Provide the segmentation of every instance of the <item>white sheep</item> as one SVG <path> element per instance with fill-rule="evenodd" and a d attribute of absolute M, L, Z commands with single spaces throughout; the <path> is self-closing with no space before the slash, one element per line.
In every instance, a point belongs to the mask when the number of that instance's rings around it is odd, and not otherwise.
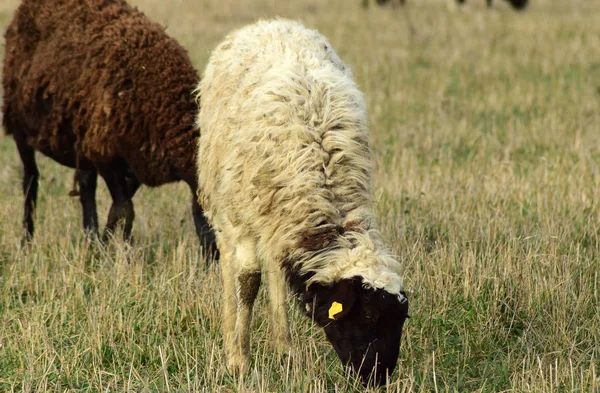
<path fill-rule="evenodd" d="M 214 226 L 220 251 L 224 293 L 223 321 L 224 343 L 230 369 L 239 372 L 247 369 L 249 356 L 249 327 L 253 304 L 260 285 L 261 271 L 267 274 L 274 339 L 280 349 L 289 350 L 289 330 L 286 313 L 286 280 L 316 323 L 321 326 L 344 364 L 351 364 L 363 379 L 383 383 L 396 366 L 403 323 L 407 315 L 408 305 L 400 277 L 400 267 L 383 243 L 372 212 L 371 160 L 364 99 L 353 80 L 351 71 L 345 66 L 322 35 L 292 20 L 259 21 L 232 33 L 213 51 L 197 92 L 203 102 L 196 122 L 201 131 L 198 154 L 199 198 L 209 222 Z"/>

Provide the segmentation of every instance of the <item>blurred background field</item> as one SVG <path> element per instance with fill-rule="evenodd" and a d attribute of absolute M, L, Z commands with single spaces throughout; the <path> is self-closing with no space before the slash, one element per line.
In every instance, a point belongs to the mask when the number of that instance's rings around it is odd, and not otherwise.
<path fill-rule="evenodd" d="M 293 17 L 322 32 L 352 71 L 367 100 L 373 147 L 376 210 L 382 230 L 402 264 L 411 308 L 402 343 L 398 367 L 385 392 L 600 392 L 600 2 L 593 0 L 532 0 L 528 10 L 518 13 L 501 0 L 488 10 L 483 0 L 471 0 L 461 8 L 449 0 L 408 0 L 408 8 L 362 7 L 360 0 L 131 0 L 187 48 L 196 67 L 202 71 L 211 49 L 232 29 L 264 17 Z M 34 243 L 27 252 L 19 248 L 22 208 L 21 167 L 12 138 L 0 136 L 0 392 L 350 392 L 363 390 L 344 374 L 337 356 L 320 331 L 290 306 L 294 344 L 286 358 L 274 356 L 263 294 L 256 306 L 252 342 L 252 370 L 240 380 L 226 373 L 219 325 L 221 287 L 218 264 L 205 268 L 193 230 L 188 191 L 183 184 L 140 190 L 135 198 L 134 247 L 117 242 L 106 248 L 84 241 L 79 200 L 68 196 L 74 171 L 41 156 L 38 161 L 41 175 Z M 18 1 L 3 0 L 0 6 L 0 30 L 5 30 Z M 105 222 L 110 199 L 103 182 L 99 182 L 98 202 L 101 225 Z"/>

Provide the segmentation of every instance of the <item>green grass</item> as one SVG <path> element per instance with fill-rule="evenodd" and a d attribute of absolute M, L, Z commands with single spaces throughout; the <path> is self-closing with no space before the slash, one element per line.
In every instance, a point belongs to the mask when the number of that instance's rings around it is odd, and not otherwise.
<path fill-rule="evenodd" d="M 514 13 L 505 2 L 496 1 L 492 10 L 476 0 L 461 8 L 440 0 L 410 1 L 407 15 L 403 9 L 361 8 L 361 1 L 184 0 L 177 2 L 138 0 L 133 2 L 158 21 L 188 49 L 196 66 L 202 70 L 211 49 L 228 31 L 258 18 L 278 15 L 299 18 L 324 33 L 353 72 L 367 100 L 373 144 L 376 211 L 383 232 L 404 267 L 411 308 L 399 356 L 399 364 L 385 392 L 600 392 L 600 5 L 590 1 L 559 2 L 538 0 L 524 13 Z M 350 392 L 363 390 L 347 375 L 323 334 L 291 306 L 293 345 L 288 356 L 278 357 L 272 349 L 264 293 L 258 301 L 252 326 L 252 370 L 240 379 L 226 371 L 220 331 L 221 287 L 218 264 L 206 268 L 195 237 L 189 207 L 189 193 L 184 184 L 141 190 L 135 198 L 134 246 L 115 242 L 106 248 L 83 239 L 79 201 L 68 197 L 73 171 L 39 156 L 41 178 L 35 242 L 27 249 L 20 249 L 22 204 L 20 166 L 12 138 L 0 137 L 0 392 Z M 102 225 L 111 199 L 102 183 L 97 196 Z M 9 0 L 0 7 L 0 29 L 5 26 L 18 2 Z M 407 26 L 407 16 L 416 29 L 414 36 Z"/>

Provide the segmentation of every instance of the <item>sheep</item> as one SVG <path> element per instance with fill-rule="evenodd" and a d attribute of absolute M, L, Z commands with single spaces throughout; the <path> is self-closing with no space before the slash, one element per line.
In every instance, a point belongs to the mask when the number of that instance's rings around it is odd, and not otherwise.
<path fill-rule="evenodd" d="M 293 21 L 279 19 L 259 22 L 229 34 L 212 53 L 197 91 L 197 98 L 202 100 L 196 124 L 203 131 L 198 142 L 198 196 L 210 224 L 214 226 L 221 257 L 220 262 L 224 291 L 222 328 L 228 368 L 237 373 L 247 371 L 249 360 L 249 329 L 253 305 L 264 272 L 268 281 L 268 292 L 275 344 L 281 352 L 289 349 L 290 336 L 286 310 L 286 282 L 310 317 L 322 328 L 343 363 L 351 365 L 364 382 L 384 383 L 387 375 L 392 373 L 397 361 L 403 325 L 407 317 L 408 303 L 400 277 L 401 267 L 384 245 L 372 211 L 371 159 L 364 100 L 353 79 L 352 73 L 337 56 L 324 36 Z"/>
<path fill-rule="evenodd" d="M 397 5 L 404 6 L 405 6 L 406 2 L 406 0 L 376 0 L 377 5 L 381 6 L 385 6 L 387 3 L 391 3 L 392 7 L 396 7 Z M 368 8 L 370 4 L 370 0 L 363 0 L 362 3 L 363 8 Z"/>
<path fill-rule="evenodd" d="M 513 8 L 517 10 L 522 10 L 526 8 L 528 4 L 528 0 L 505 0 L 510 3 Z M 376 3 L 381 6 L 385 5 L 389 2 L 391 2 L 392 6 L 396 6 L 396 2 L 392 0 L 376 0 Z M 365 9 L 369 6 L 369 0 L 363 0 L 362 4 Z M 406 0 L 398 0 L 399 5 L 403 6 L 406 4 Z M 486 0 L 487 6 L 491 7 L 493 3 L 493 0 Z M 464 4 L 467 0 L 455 0 L 460 4 Z"/>
<path fill-rule="evenodd" d="M 196 145 L 199 134 L 194 125 L 197 108 L 193 93 L 199 78 L 185 50 L 158 25 L 123 0 L 22 0 L 5 34 L 6 49 L 2 84 L 4 89 L 3 122 L 6 133 L 14 138 L 23 166 L 24 219 L 25 240 L 30 240 L 34 232 L 33 218 L 37 195 L 39 174 L 34 154 L 37 150 L 61 164 L 76 169 L 72 196 L 78 195 L 83 209 L 83 226 L 87 232 L 97 233 L 98 227 L 95 194 L 98 173 L 105 180 L 113 200 L 103 238 L 111 234 L 119 221 L 124 221 L 123 237 L 130 240 L 134 215 L 132 198 L 141 183 L 153 187 L 180 180 L 186 181 L 192 191 L 192 209 L 196 232 L 206 248 L 216 252 L 213 233 L 195 197 L 197 185 L 195 161 Z"/>
<path fill-rule="evenodd" d="M 527 7 L 528 3 L 528 0 L 505 0 L 510 3 L 513 8 L 517 10 L 523 10 Z M 493 0 L 486 0 L 487 7 L 491 7 L 493 3 Z M 464 4 L 467 0 L 458 0 L 456 1 L 460 4 Z"/>

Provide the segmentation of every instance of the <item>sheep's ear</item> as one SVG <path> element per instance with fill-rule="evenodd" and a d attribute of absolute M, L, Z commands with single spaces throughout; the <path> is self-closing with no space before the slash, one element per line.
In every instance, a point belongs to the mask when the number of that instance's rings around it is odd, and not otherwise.
<path fill-rule="evenodd" d="M 335 285 L 335 289 L 328 302 L 329 307 L 328 312 L 329 319 L 338 320 L 342 318 L 348 314 L 356 300 L 357 294 L 357 286 L 353 279 L 343 279 Z"/>

